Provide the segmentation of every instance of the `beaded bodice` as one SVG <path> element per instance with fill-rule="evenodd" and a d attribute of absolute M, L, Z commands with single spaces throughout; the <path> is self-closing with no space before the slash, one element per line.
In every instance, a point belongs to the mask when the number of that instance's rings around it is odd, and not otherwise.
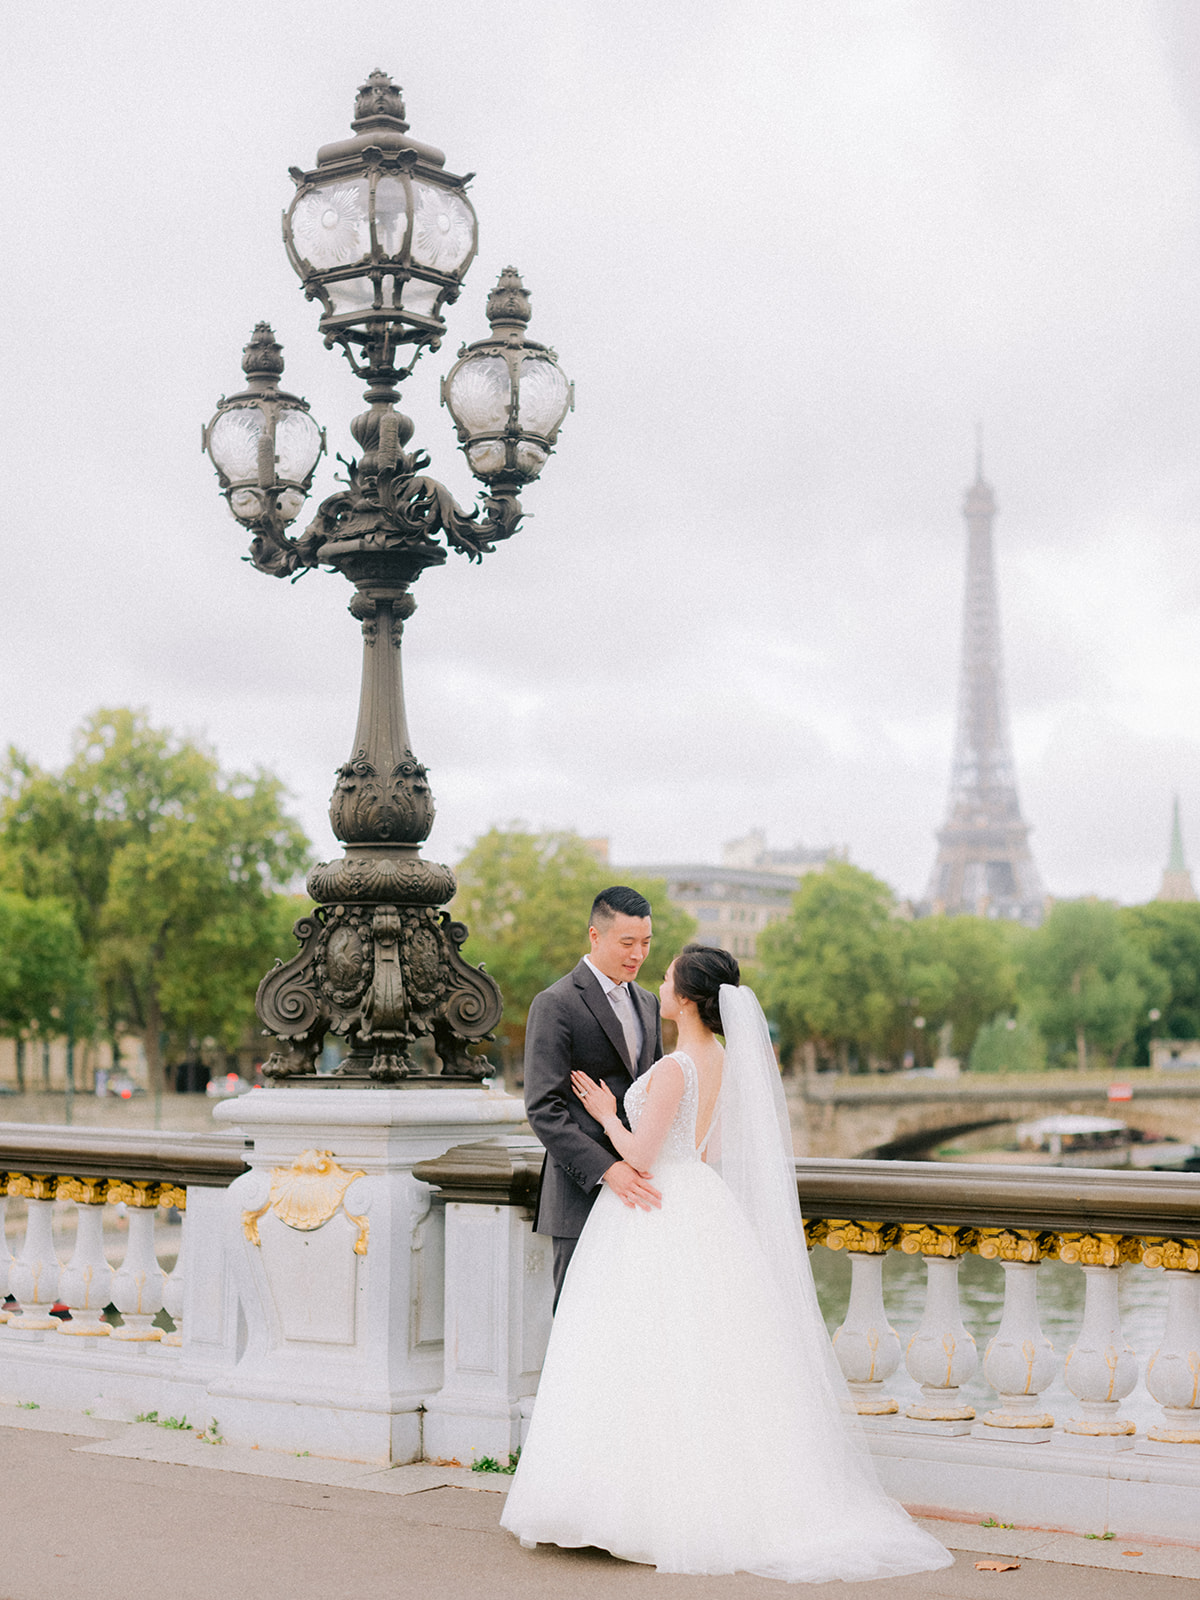
<path fill-rule="evenodd" d="M 681 1066 L 684 1076 L 684 1090 L 674 1118 L 663 1141 L 657 1160 L 701 1160 L 696 1147 L 696 1135 L 699 1106 L 699 1080 L 696 1066 L 684 1052 L 676 1051 L 661 1060 L 674 1059 Z M 636 1132 L 644 1108 L 650 1080 L 659 1063 L 633 1082 L 623 1099 L 632 1132 Z"/>

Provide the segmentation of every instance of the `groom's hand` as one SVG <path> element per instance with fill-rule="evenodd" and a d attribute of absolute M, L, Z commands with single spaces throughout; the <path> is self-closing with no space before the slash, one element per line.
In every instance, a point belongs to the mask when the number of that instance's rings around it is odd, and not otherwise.
<path fill-rule="evenodd" d="M 604 1173 L 602 1181 L 607 1184 L 624 1204 L 631 1208 L 637 1207 L 646 1211 L 661 1208 L 662 1198 L 660 1192 L 655 1189 L 648 1180 L 651 1175 L 640 1173 L 626 1161 L 622 1160 L 617 1162 Z"/>

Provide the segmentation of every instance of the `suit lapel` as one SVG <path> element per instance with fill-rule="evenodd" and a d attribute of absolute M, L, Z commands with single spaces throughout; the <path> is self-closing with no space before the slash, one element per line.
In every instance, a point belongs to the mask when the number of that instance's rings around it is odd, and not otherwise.
<path fill-rule="evenodd" d="M 636 1074 L 636 1068 L 629 1060 L 623 1031 L 611 1004 L 588 967 L 581 961 L 575 970 L 574 977 L 585 1003 L 600 1025 L 632 1077 Z"/>
<path fill-rule="evenodd" d="M 656 1039 L 656 1021 L 653 997 L 644 990 L 631 983 L 629 990 L 634 1002 L 642 1028 L 643 1037 L 641 1052 L 635 1075 L 639 1076 L 653 1064 L 653 1055 Z"/>

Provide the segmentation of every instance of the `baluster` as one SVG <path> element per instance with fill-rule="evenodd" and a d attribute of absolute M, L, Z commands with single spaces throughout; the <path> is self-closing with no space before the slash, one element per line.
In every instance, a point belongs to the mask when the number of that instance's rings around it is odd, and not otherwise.
<path fill-rule="evenodd" d="M 10 1327 L 26 1332 L 54 1331 L 59 1321 L 49 1314 L 56 1301 L 60 1266 L 54 1244 L 52 1226 L 55 1177 L 9 1175 L 9 1193 L 24 1196 L 27 1204 L 27 1219 L 23 1246 L 9 1268 L 9 1291 L 18 1301 L 19 1310 L 10 1315 Z"/>
<path fill-rule="evenodd" d="M 1162 1408 L 1163 1422 L 1151 1427 L 1137 1449 L 1173 1455 L 1179 1446 L 1200 1445 L 1200 1240 L 1165 1240 L 1151 1242 L 1143 1251 L 1142 1261 L 1147 1267 L 1164 1267 L 1168 1297 L 1163 1341 L 1147 1364 L 1146 1388 Z"/>
<path fill-rule="evenodd" d="M 125 1183 L 115 1182 L 109 1185 L 109 1200 L 126 1203 L 129 1228 L 125 1257 L 113 1280 L 113 1301 L 123 1318 L 122 1326 L 113 1328 L 111 1338 L 127 1342 L 146 1342 L 162 1340 L 162 1330 L 152 1326 L 154 1318 L 162 1308 L 164 1278 L 155 1253 L 155 1217 L 158 1201 L 158 1185 L 146 1182 Z"/>
<path fill-rule="evenodd" d="M 1137 1360 L 1122 1331 L 1118 1295 L 1118 1268 L 1124 1262 L 1136 1259 L 1140 1251 L 1137 1241 L 1114 1234 L 1060 1234 L 1060 1260 L 1079 1264 L 1085 1275 L 1085 1309 L 1080 1333 L 1067 1355 L 1065 1373 L 1067 1386 L 1080 1402 L 1080 1415 L 1065 1421 L 1064 1432 L 1074 1444 L 1087 1444 L 1096 1449 L 1128 1449 L 1136 1430 L 1135 1422 L 1120 1415 L 1120 1402 L 1133 1390 L 1137 1377 Z"/>
<path fill-rule="evenodd" d="M 177 1208 L 182 1213 L 176 1262 L 163 1287 L 163 1306 L 174 1323 L 174 1331 L 165 1335 L 162 1341 L 165 1346 L 182 1347 L 185 1264 L 185 1256 L 188 1240 L 188 1223 L 185 1191 L 177 1187 L 163 1184 L 159 1200 L 160 1206 Z"/>
<path fill-rule="evenodd" d="M 979 1359 L 974 1339 L 962 1323 L 958 1292 L 958 1275 L 961 1252 L 975 1242 L 973 1229 L 907 1224 L 901 1226 L 901 1250 L 907 1254 L 922 1254 L 927 1272 L 926 1300 L 921 1323 L 910 1339 L 906 1351 L 906 1368 L 922 1389 L 922 1401 L 907 1405 L 903 1426 L 912 1431 L 952 1435 L 969 1433 L 975 1417 L 974 1408 L 961 1402 L 960 1388 L 975 1372 Z"/>
<path fill-rule="evenodd" d="M 80 1337 L 108 1336 L 112 1326 L 103 1320 L 102 1314 L 112 1297 L 113 1274 L 105 1253 L 103 1231 L 104 1205 L 109 1184 L 104 1178 L 83 1180 L 67 1177 L 58 1179 L 56 1193 L 58 1199 L 75 1201 L 77 1208 L 77 1229 L 74 1253 L 61 1273 L 58 1289 L 59 1297 L 68 1307 L 70 1319 L 58 1323 L 60 1333 Z"/>
<path fill-rule="evenodd" d="M 1005 1276 L 1004 1306 L 1000 1325 L 986 1347 L 982 1372 L 1001 1400 L 998 1408 L 988 1411 L 972 1431 L 975 1436 L 1026 1443 L 1047 1442 L 1053 1435 L 1054 1417 L 1042 1408 L 1040 1394 L 1052 1381 L 1056 1367 L 1054 1348 L 1041 1329 L 1037 1293 L 1037 1280 L 1041 1259 L 1055 1248 L 1055 1235 L 1025 1230 L 980 1229 L 979 1254 L 986 1259 L 1000 1260 Z"/>
<path fill-rule="evenodd" d="M 823 1243 L 828 1249 L 847 1249 L 851 1267 L 851 1291 L 845 1319 L 832 1338 L 835 1352 L 858 1413 L 865 1417 L 891 1416 L 898 1412 L 898 1402 L 883 1389 L 900 1364 L 902 1347 L 895 1331 L 889 1324 L 882 1294 L 883 1258 L 899 1237 L 899 1227 L 884 1223 L 820 1222 L 808 1225 L 810 1243 Z"/>
<path fill-rule="evenodd" d="M 7 1186 L 7 1176 L 0 1172 L 0 1323 L 8 1322 L 11 1314 L 5 1307 L 5 1297 L 9 1290 L 9 1274 L 13 1256 L 7 1241 L 6 1226 Z"/>

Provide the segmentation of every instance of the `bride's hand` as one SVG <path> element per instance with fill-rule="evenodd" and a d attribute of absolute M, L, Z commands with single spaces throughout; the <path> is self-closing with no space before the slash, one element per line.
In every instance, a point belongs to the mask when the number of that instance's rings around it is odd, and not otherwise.
<path fill-rule="evenodd" d="M 617 1115 L 617 1101 L 606 1084 L 595 1082 L 582 1072 L 576 1071 L 571 1074 L 573 1090 L 589 1114 L 597 1121 L 603 1123 L 605 1119 Z"/>

